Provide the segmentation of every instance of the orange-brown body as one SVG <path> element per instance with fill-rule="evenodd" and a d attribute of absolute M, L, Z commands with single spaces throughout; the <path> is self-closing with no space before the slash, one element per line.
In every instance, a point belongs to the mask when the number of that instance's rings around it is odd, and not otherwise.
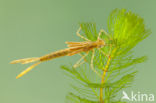
<path fill-rule="evenodd" d="M 40 57 L 40 61 L 45 61 L 56 58 L 60 57 L 65 56 L 68 54 L 69 54 L 70 50 L 69 52 L 69 49 L 64 49 L 59 51 L 53 52 L 44 56 Z"/>
<path fill-rule="evenodd" d="M 25 64 L 33 62 L 38 62 L 29 67 L 18 75 L 16 78 L 18 78 L 22 76 L 31 70 L 33 69 L 31 68 L 33 68 L 39 64 L 44 61 L 46 61 L 60 57 L 65 56 L 71 56 L 82 52 L 86 52 L 86 53 L 94 49 L 95 48 L 100 48 L 104 46 L 105 46 L 105 44 L 104 40 L 102 40 L 98 38 L 97 41 L 93 42 L 88 40 L 89 41 L 81 42 L 66 42 L 66 45 L 67 43 L 69 48 L 61 50 L 48 54 L 44 56 L 38 57 L 28 58 L 16 60 L 12 61 L 11 64 L 22 63 L 20 64 Z"/>
<path fill-rule="evenodd" d="M 71 56 L 77 54 L 81 52 L 86 52 L 90 51 L 95 48 L 99 48 L 100 47 L 105 45 L 103 44 L 105 44 L 103 40 L 98 40 L 100 41 L 90 42 L 92 41 L 84 42 L 65 42 L 67 43 L 69 48 L 61 50 L 54 52 L 51 53 L 44 56 L 40 57 L 40 61 L 45 61 L 53 59 L 64 56 Z"/>

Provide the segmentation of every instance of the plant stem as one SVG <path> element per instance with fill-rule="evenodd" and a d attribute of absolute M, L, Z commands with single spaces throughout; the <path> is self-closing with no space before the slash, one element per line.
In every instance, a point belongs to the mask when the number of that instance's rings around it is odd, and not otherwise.
<path fill-rule="evenodd" d="M 100 88 L 100 102 L 103 103 L 104 103 L 103 98 L 103 88 Z M 104 71 L 102 77 L 101 84 L 105 83 L 104 82 L 104 78 L 106 74 L 106 71 Z"/>
<path fill-rule="evenodd" d="M 107 63 L 104 69 L 103 76 L 102 74 L 101 84 L 103 85 L 105 83 L 105 79 L 104 79 L 106 75 L 106 73 L 108 70 L 109 65 L 110 63 L 111 57 L 110 55 L 107 61 Z M 103 88 L 100 88 L 100 103 L 104 103 L 103 98 Z"/>

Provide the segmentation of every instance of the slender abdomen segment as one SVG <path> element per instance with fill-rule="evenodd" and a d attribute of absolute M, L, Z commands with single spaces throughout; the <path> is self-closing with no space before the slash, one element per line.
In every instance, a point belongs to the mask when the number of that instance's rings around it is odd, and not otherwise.
<path fill-rule="evenodd" d="M 69 49 L 65 49 L 63 50 L 57 51 L 44 56 L 40 57 L 40 61 L 45 61 L 56 58 L 68 55 L 70 52 L 70 50 Z"/>

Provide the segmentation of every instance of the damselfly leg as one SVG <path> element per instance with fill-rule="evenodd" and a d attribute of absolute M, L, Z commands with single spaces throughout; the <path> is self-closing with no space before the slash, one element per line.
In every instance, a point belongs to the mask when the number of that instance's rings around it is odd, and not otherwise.
<path fill-rule="evenodd" d="M 95 70 L 94 65 L 94 60 L 95 50 L 93 48 L 92 52 L 91 63 L 91 65 L 90 63 L 91 68 L 97 75 L 101 77 L 101 74 L 97 71 Z"/>
<path fill-rule="evenodd" d="M 91 41 L 80 34 L 81 28 L 81 27 L 77 30 L 76 35 L 83 39 L 87 41 Z"/>
<path fill-rule="evenodd" d="M 101 50 L 100 49 L 99 47 L 98 49 L 104 56 L 109 57 L 112 49 L 112 44 L 106 44 L 106 46 L 110 46 L 108 54 Z M 99 40 L 102 33 L 107 36 L 109 40 L 113 40 L 112 39 L 108 33 L 103 29 L 100 30 L 97 40 L 98 38 Z"/>
<path fill-rule="evenodd" d="M 80 58 L 73 66 L 75 68 L 76 68 L 85 62 L 85 57 L 88 55 L 88 52 Z M 83 62 L 80 61 L 84 60 Z"/>

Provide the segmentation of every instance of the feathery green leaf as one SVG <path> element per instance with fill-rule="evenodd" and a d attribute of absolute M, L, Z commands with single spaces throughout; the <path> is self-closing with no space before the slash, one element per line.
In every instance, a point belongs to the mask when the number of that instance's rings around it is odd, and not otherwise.
<path fill-rule="evenodd" d="M 101 39 L 105 40 L 107 46 L 105 46 L 99 50 L 95 50 L 95 54 L 94 61 L 93 60 L 95 70 L 100 73 L 103 77 L 100 77 L 90 69 L 90 64 L 92 55 L 91 51 L 86 58 L 85 57 L 86 63 L 75 69 L 70 66 L 62 66 L 62 69 L 66 71 L 70 77 L 76 81 L 77 81 L 78 85 L 72 85 L 72 87 L 76 92 L 77 90 L 77 94 L 70 93 L 67 97 L 67 103 L 101 103 L 100 99 L 101 95 L 103 99 L 104 103 L 125 103 L 127 102 L 123 102 L 118 98 L 117 94 L 118 95 L 122 89 L 127 88 L 131 86 L 137 72 L 136 68 L 134 66 L 147 60 L 147 56 L 138 57 L 134 56 L 133 52 L 133 48 L 141 41 L 143 40 L 150 35 L 151 31 L 149 29 L 145 28 L 144 21 L 140 16 L 124 9 L 115 9 L 110 15 L 108 19 L 108 33 L 106 32 L 102 33 L 101 38 Z M 96 41 L 99 33 L 98 32 L 95 23 L 81 23 L 80 26 L 81 26 L 81 30 L 80 34 L 92 41 Z M 102 83 L 101 81 L 104 76 L 104 82 Z M 102 88 L 102 93 L 103 95 L 99 92 Z M 84 53 L 81 54 L 84 55 Z M 103 54 L 105 53 L 106 55 Z M 108 55 L 110 56 L 105 56 Z"/>

